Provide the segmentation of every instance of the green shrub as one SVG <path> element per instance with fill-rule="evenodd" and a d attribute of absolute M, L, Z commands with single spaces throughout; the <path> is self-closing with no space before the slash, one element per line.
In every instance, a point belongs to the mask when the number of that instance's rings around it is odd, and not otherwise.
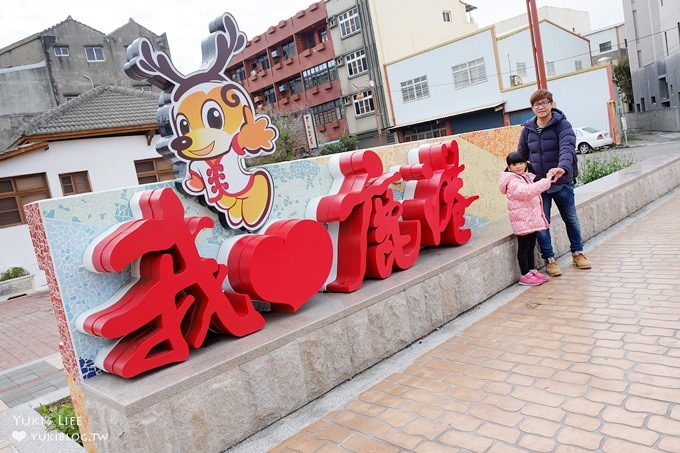
<path fill-rule="evenodd" d="M 38 410 L 39 414 L 46 420 L 46 429 L 60 431 L 75 441 L 82 445 L 81 436 L 77 422 L 78 418 L 72 405 L 70 398 L 67 398 L 48 405 L 41 404 Z"/>
<path fill-rule="evenodd" d="M 340 138 L 337 143 L 327 144 L 322 146 L 320 151 L 320 155 L 328 155 L 341 153 L 349 151 L 356 149 L 359 141 L 358 137 L 350 135 L 345 135 Z"/>
<path fill-rule="evenodd" d="M 603 154 L 582 159 L 579 163 L 579 168 L 578 185 L 580 186 L 596 180 L 630 166 L 635 162 L 631 155 Z"/>
<path fill-rule="evenodd" d="M 12 267 L 0 274 L 0 281 L 4 281 L 24 276 L 29 275 L 29 274 L 24 268 L 20 267 Z"/>

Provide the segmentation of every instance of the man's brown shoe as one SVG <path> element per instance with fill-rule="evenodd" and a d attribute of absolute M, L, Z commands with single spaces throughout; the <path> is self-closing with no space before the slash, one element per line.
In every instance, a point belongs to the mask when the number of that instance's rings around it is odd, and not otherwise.
<path fill-rule="evenodd" d="M 560 269 L 556 262 L 548 262 L 546 265 L 546 272 L 552 277 L 560 276 L 562 274 Z"/>
<path fill-rule="evenodd" d="M 580 269 L 591 269 L 591 264 L 587 257 L 585 255 L 581 254 L 575 254 L 577 255 L 572 255 L 572 259 L 573 265 L 574 265 Z"/>

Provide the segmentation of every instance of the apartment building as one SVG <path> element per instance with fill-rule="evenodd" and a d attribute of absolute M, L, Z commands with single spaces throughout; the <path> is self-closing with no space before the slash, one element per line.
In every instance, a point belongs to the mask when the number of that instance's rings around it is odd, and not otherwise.
<path fill-rule="evenodd" d="M 530 95 L 536 88 L 536 82 L 530 34 L 527 27 L 497 37 L 492 26 L 385 65 L 386 82 L 389 87 L 394 121 L 393 131 L 399 135 L 399 141 L 412 141 L 522 123 L 532 115 L 528 100 Z M 549 89 L 554 93 L 558 108 L 563 109 L 574 126 L 591 126 L 614 132 L 617 126 L 612 119 L 612 108 L 616 99 L 610 65 L 591 66 L 590 45 L 587 39 L 544 19 L 540 24 Z"/>
<path fill-rule="evenodd" d="M 468 13 L 475 8 L 458 0 L 425 0 L 418 3 L 404 0 L 325 0 L 312 4 L 292 17 L 281 21 L 261 34 L 252 38 L 243 52 L 232 59 L 228 70 L 231 78 L 242 83 L 251 94 L 256 105 L 263 110 L 269 109 L 291 114 L 298 114 L 311 120 L 315 136 L 309 148 L 336 140 L 347 134 L 357 135 L 362 148 L 394 142 L 395 136 L 388 131 L 393 122 L 389 114 L 390 106 L 382 69 L 385 63 L 425 49 L 441 42 L 478 29 Z M 412 30 L 427 30 L 427 33 L 417 33 Z"/>
<path fill-rule="evenodd" d="M 583 35 L 586 38 L 591 42 L 591 56 L 593 64 L 609 62 L 616 64 L 627 57 L 627 43 L 624 23 L 618 23 L 592 31 Z"/>
<path fill-rule="evenodd" d="M 126 24 L 107 34 L 99 31 L 68 16 L 65 20 L 49 28 L 0 49 L 0 150 L 4 150 L 19 137 L 18 131 L 24 123 L 35 116 L 55 108 L 97 86 L 110 85 L 147 90 L 151 89 L 150 83 L 131 80 L 122 70 L 126 58 L 126 48 L 136 37 L 143 36 L 151 40 L 155 48 L 170 53 L 166 34 L 157 35 L 131 19 Z"/>

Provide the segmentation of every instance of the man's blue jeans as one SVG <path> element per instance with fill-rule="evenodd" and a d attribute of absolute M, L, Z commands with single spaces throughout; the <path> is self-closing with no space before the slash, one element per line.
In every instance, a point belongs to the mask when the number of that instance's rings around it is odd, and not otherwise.
<path fill-rule="evenodd" d="M 544 211 L 546 218 L 550 223 L 550 214 L 553 200 L 557 207 L 561 217 L 565 224 L 566 230 L 570 243 L 570 249 L 572 253 L 583 250 L 582 238 L 578 219 L 575 206 L 574 191 L 573 183 L 564 184 L 559 191 L 553 193 L 543 192 L 542 196 Z M 546 262 L 555 256 L 551 241 L 550 230 L 543 230 L 538 232 L 537 239 L 541 252 L 541 256 Z"/>

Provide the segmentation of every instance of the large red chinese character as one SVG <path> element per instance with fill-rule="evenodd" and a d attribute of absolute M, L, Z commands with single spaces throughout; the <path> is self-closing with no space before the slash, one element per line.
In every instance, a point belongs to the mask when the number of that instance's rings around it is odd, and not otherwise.
<path fill-rule="evenodd" d="M 409 151 L 408 160 L 409 164 L 422 164 L 432 169 L 432 175 L 412 175 L 402 172 L 407 183 L 403 201 L 403 219 L 420 221 L 422 232 L 422 246 L 450 245 L 460 245 L 466 243 L 471 238 L 471 230 L 464 228 L 465 222 L 464 214 L 467 207 L 479 197 L 475 195 L 467 197 L 459 193 L 464 183 L 459 175 L 465 169 L 465 165 L 459 165 L 458 143 L 453 140 L 448 143 L 425 144 L 416 149 Z"/>
<path fill-rule="evenodd" d="M 420 228 L 417 221 L 400 221 L 400 204 L 394 201 L 389 186 L 402 178 L 399 172 L 383 173 L 383 164 L 378 155 L 371 151 L 363 151 L 333 157 L 329 163 L 329 168 L 334 179 L 335 193 L 313 201 L 308 208 L 308 215 L 321 222 L 329 224 L 329 231 L 334 242 L 335 264 L 325 289 L 334 292 L 350 292 L 359 289 L 365 276 L 383 278 L 391 274 L 393 268 L 404 269 L 410 267 L 418 258 L 420 243 Z"/>
<path fill-rule="evenodd" d="M 255 310 L 249 296 L 223 291 L 221 287 L 227 272 L 226 266 L 217 264 L 216 260 L 201 258 L 196 248 L 195 239 L 200 230 L 214 226 L 212 220 L 206 217 L 191 217 L 185 219 L 182 204 L 171 189 L 141 192 L 130 201 L 136 219 L 119 225 L 114 231 L 105 233 L 90 244 L 84 256 L 85 267 L 96 272 L 119 272 L 132 263 L 133 282 L 122 288 L 102 307 L 97 307 L 80 315 L 77 320 L 78 328 L 83 332 L 111 339 L 123 338 L 109 350 L 102 350 L 97 357 L 96 364 L 106 371 L 128 378 L 164 365 L 187 360 L 190 347 L 197 348 L 203 345 L 208 329 L 237 336 L 243 336 L 259 330 L 265 325 L 264 318 Z"/>

